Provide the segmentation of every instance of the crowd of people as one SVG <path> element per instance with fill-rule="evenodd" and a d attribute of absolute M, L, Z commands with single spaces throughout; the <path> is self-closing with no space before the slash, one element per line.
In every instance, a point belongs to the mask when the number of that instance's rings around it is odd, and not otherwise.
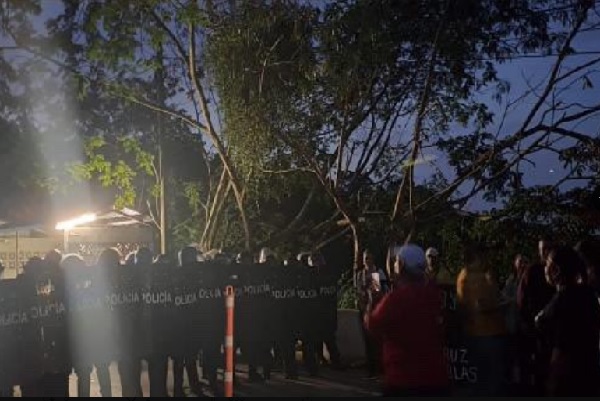
<path fill-rule="evenodd" d="M 594 396 L 600 394 L 600 243 L 595 240 L 583 241 L 572 247 L 557 243 L 546 237 L 539 240 L 539 261 L 530 264 L 525 255 L 517 255 L 508 277 L 501 286 L 497 267 L 488 264 L 489 250 L 479 245 L 472 245 L 465 254 L 465 264 L 454 281 L 457 301 L 457 310 L 470 361 L 477 369 L 477 378 L 469 394 L 479 396 L 525 395 L 530 396 Z M 383 367 L 384 395 L 450 395 L 453 389 L 448 376 L 448 365 L 444 352 L 448 312 L 442 306 L 442 282 L 448 284 L 448 274 L 440 281 L 441 272 L 437 260 L 438 252 L 432 248 L 425 251 L 415 243 L 393 248 L 393 267 L 386 271 L 375 266 L 370 252 L 364 252 L 364 268 L 358 273 L 356 282 L 360 297 L 359 306 L 364 327 L 369 373 L 375 376 L 378 367 Z"/>
<path fill-rule="evenodd" d="M 539 242 L 539 260 L 532 264 L 524 254 L 516 255 L 508 277 L 501 282 L 497 267 L 488 263 L 489 250 L 479 245 L 470 246 L 464 256 L 464 266 L 455 277 L 441 266 L 438 250 L 409 243 L 392 248 L 389 266 L 379 268 L 371 251 L 364 251 L 362 268 L 354 276 L 367 357 L 366 369 L 370 378 L 383 377 L 383 393 L 390 396 L 451 395 L 454 388 L 448 373 L 447 351 L 449 308 L 442 301 L 442 293 L 453 287 L 457 301 L 455 315 L 459 317 L 469 359 L 477 370 L 477 379 L 471 386 L 472 394 L 480 396 L 526 395 L 581 396 L 598 395 L 600 386 L 600 244 L 596 241 L 583 241 L 571 248 L 543 237 Z M 52 251 L 43 258 L 34 258 L 27 262 L 18 280 L 31 283 L 39 293 L 56 289 L 51 282 L 36 283 L 40 271 L 50 272 L 77 290 L 87 288 L 86 276 L 78 273 L 95 269 L 153 268 L 204 268 L 208 274 L 235 277 L 240 283 L 261 282 L 278 283 L 262 295 L 240 293 L 236 313 L 236 346 L 248 363 L 250 382 L 267 382 L 274 369 L 280 368 L 288 379 L 298 379 L 296 352 L 301 343 L 304 365 L 309 376 L 318 375 L 318 366 L 324 362 L 323 344 L 328 351 L 330 365 L 344 370 L 336 343 L 337 317 L 337 292 L 332 297 L 308 300 L 286 295 L 286 289 L 297 288 L 298 282 L 315 280 L 337 287 L 340 271 L 328 266 L 319 253 L 304 253 L 280 262 L 266 247 L 256 258 L 242 252 L 235 259 L 221 253 L 201 255 L 195 247 L 185 247 L 176 261 L 164 255 L 155 256 L 146 247 L 124 257 L 115 249 L 105 249 L 93 266 L 88 266 L 80 256 Z M 97 321 L 77 322 L 79 345 L 65 339 L 66 363 L 18 384 L 24 396 L 68 396 L 68 377 L 73 371 L 78 377 L 78 396 L 90 396 L 90 375 L 95 367 L 102 396 L 112 396 L 109 365 L 116 362 L 124 396 L 142 396 L 140 383 L 142 360 L 147 362 L 151 396 L 166 397 L 168 361 L 172 360 L 175 396 L 184 396 L 183 378 L 186 371 L 192 393 L 202 394 L 202 377 L 214 394 L 222 394 L 217 380 L 217 369 L 222 366 L 223 326 L 223 308 L 207 305 L 207 310 L 220 310 L 219 315 L 206 316 L 218 329 L 203 334 L 200 349 L 193 341 L 178 350 L 154 348 L 152 355 L 136 355 L 134 342 L 143 340 L 122 331 L 132 323 L 121 326 L 118 335 L 133 340 L 123 345 L 117 361 L 110 352 L 102 352 L 111 338 Z M 101 350 L 90 357 L 72 350 Z M 1 395 L 10 396 L 12 392 L 4 382 Z"/>
<path fill-rule="evenodd" d="M 221 253 L 201 255 L 195 247 L 187 247 L 180 251 L 178 261 L 163 255 L 154 256 L 149 249 L 143 248 L 125 257 L 115 249 L 106 249 L 100 254 L 96 263 L 88 266 L 78 254 L 62 255 L 57 251 L 50 252 L 43 258 L 34 258 L 26 263 L 18 279 L 40 293 L 63 292 L 53 296 L 65 298 L 65 305 L 69 304 L 69 298 L 93 285 L 87 272 L 104 270 L 100 277 L 111 277 L 109 271 L 157 271 L 175 268 L 203 270 L 210 281 L 218 284 L 234 277 L 243 291 L 236 294 L 236 347 L 249 366 L 249 381 L 266 383 L 274 369 L 282 369 L 287 379 L 297 379 L 300 371 L 296 356 L 298 346 L 303 350 L 303 365 L 309 375 L 319 375 L 319 365 L 326 363 L 343 370 L 335 337 L 337 322 L 337 292 L 330 297 L 309 300 L 288 296 L 275 302 L 276 294 L 269 292 L 262 295 L 246 289 L 248 282 L 267 282 L 272 289 L 296 288 L 299 283 L 309 280 L 337 284 L 336 273 L 328 268 L 323 257 L 317 253 L 304 253 L 284 261 L 276 260 L 272 252 L 265 248 L 256 259 L 244 252 L 233 258 Z M 108 327 L 107 311 L 68 315 L 73 321 L 60 323 L 63 334 L 53 333 L 53 353 L 65 355 L 55 357 L 54 363 L 39 376 L 29 377 L 18 383 L 3 383 L 2 396 L 12 396 L 12 386 L 19 385 L 23 396 L 69 397 L 68 379 L 71 373 L 76 373 L 78 396 L 90 397 L 90 375 L 95 369 L 102 397 L 113 396 L 109 365 L 117 363 L 123 396 L 142 397 L 140 381 L 143 359 L 147 363 L 151 397 L 167 397 L 167 372 L 170 358 L 172 364 L 175 396 L 184 396 L 184 371 L 192 394 L 222 394 L 222 386 L 217 380 L 217 371 L 223 364 L 222 348 L 224 339 L 224 304 L 222 299 L 202 300 L 204 315 L 194 322 L 185 322 L 172 331 L 182 328 L 183 332 L 173 333 L 173 338 L 156 340 L 150 355 L 140 355 L 139 345 L 153 337 L 140 326 L 139 313 L 120 308 L 115 327 Z M 165 326 L 157 314 L 157 326 Z M 328 358 L 323 353 L 324 343 L 328 352 Z M 199 342 L 191 340 L 194 336 L 202 338 Z"/>

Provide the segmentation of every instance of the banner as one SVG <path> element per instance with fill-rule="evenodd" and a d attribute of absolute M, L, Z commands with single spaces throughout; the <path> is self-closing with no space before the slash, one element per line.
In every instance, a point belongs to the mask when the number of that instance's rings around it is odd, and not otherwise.
<path fill-rule="evenodd" d="M 462 330 L 462 321 L 458 307 L 456 291 L 456 287 L 449 285 L 442 285 L 441 288 L 443 296 L 443 305 L 444 317 L 446 328 L 446 345 L 445 352 L 448 363 L 448 374 L 452 382 L 458 385 L 467 385 L 477 383 L 477 367 L 472 364 L 469 358 L 469 354 L 466 339 Z"/>

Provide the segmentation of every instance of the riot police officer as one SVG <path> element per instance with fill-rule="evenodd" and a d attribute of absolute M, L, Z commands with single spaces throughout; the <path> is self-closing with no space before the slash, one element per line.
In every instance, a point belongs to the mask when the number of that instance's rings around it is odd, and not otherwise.
<path fill-rule="evenodd" d="M 326 347 L 329 355 L 329 362 L 334 369 L 343 369 L 341 358 L 336 339 L 337 325 L 337 315 L 338 273 L 326 263 L 325 259 L 321 253 L 315 251 L 308 260 L 309 264 L 316 273 L 316 289 L 318 293 L 319 307 L 317 318 L 319 330 L 318 329 L 315 348 L 319 359 L 324 358 L 322 354 L 323 343 Z"/>
<path fill-rule="evenodd" d="M 148 363 L 148 369 L 150 385 L 150 398 L 164 398 L 168 396 L 167 391 L 168 357 L 169 351 L 164 345 L 164 333 L 159 329 L 167 324 L 163 321 L 163 315 L 156 312 L 151 305 L 143 305 L 141 312 L 142 318 L 141 326 L 142 328 L 143 339 L 146 343 L 141 347 L 147 350 L 146 358 Z M 146 289 L 151 288 L 164 281 L 166 278 L 171 276 L 170 271 L 173 267 L 174 263 L 168 255 L 162 254 L 157 256 L 152 264 L 147 264 L 151 259 L 151 255 L 142 256 L 145 252 L 140 253 L 140 268 L 147 266 L 140 274 L 141 285 Z"/>
<path fill-rule="evenodd" d="M 280 269 L 278 276 L 274 281 L 277 288 L 275 292 L 275 301 L 278 306 L 279 314 L 277 319 L 281 328 L 278 332 L 279 336 L 278 343 L 283 361 L 285 376 L 288 379 L 294 380 L 298 378 L 298 367 L 296 361 L 296 346 L 301 334 L 302 328 L 299 312 L 301 312 L 301 303 L 297 297 L 297 287 L 303 270 L 303 266 L 302 262 L 304 254 L 300 254 L 295 258 L 290 258 L 282 269 Z"/>
<path fill-rule="evenodd" d="M 117 355 L 118 339 L 115 335 L 118 322 L 115 315 L 110 310 L 103 310 L 99 316 L 97 339 L 97 351 L 95 357 L 96 372 L 100 386 L 100 391 L 103 397 L 112 397 L 112 389 L 111 378 L 109 368 L 111 363 L 115 360 Z M 107 248 L 101 252 L 97 260 L 95 285 L 99 294 L 105 295 L 111 287 L 112 289 L 115 272 L 121 265 L 121 253 L 115 248 Z"/>
<path fill-rule="evenodd" d="M 141 386 L 141 343 L 137 335 L 136 331 L 140 324 L 140 317 L 138 305 L 122 305 L 119 315 L 119 323 L 120 340 L 123 345 L 120 350 L 120 357 L 118 367 L 119 374 L 121 378 L 122 397 L 143 397 L 143 392 Z M 151 264 L 152 258 L 152 252 L 147 248 L 140 248 L 139 250 L 128 255 L 124 269 L 119 277 L 121 281 L 119 284 L 126 290 L 138 284 L 139 279 L 138 275 Z"/>
<path fill-rule="evenodd" d="M 66 284 L 68 288 L 67 299 L 69 306 L 70 314 L 69 329 L 71 336 L 72 363 L 74 371 L 77 376 L 77 385 L 78 397 L 90 397 L 90 376 L 93 369 L 92 350 L 95 345 L 93 338 L 89 334 L 88 329 L 94 330 L 94 324 L 93 317 L 86 311 L 79 311 L 77 308 L 77 301 L 85 296 L 91 289 L 91 272 L 85 262 L 79 255 L 72 254 L 66 256 L 61 263 L 66 279 Z"/>
<path fill-rule="evenodd" d="M 266 248 L 262 248 L 259 258 L 259 264 L 250 265 L 241 281 L 245 283 L 243 296 L 247 304 L 245 312 L 252 317 L 252 324 L 246 332 L 246 340 L 243 349 L 248 358 L 249 370 L 249 380 L 253 382 L 261 382 L 265 380 L 269 380 L 273 362 L 270 352 L 276 337 L 276 331 L 277 315 L 271 295 L 270 287 L 273 281 L 273 277 L 277 272 L 278 265 L 272 252 Z M 257 372 L 260 366 L 263 370 L 263 376 Z"/>
<path fill-rule="evenodd" d="M 198 349 L 193 350 L 187 343 L 190 339 L 185 331 L 185 322 L 180 321 L 183 325 L 181 328 L 186 338 L 183 340 L 182 349 L 175 350 L 172 356 L 173 360 L 174 392 L 175 397 L 184 397 L 183 382 L 183 378 L 184 368 L 187 373 L 190 387 L 194 393 L 198 394 L 200 391 L 200 382 L 197 368 L 198 356 Z M 189 246 L 182 249 L 179 255 L 179 266 L 183 268 L 187 268 L 195 266 L 198 262 L 198 250 L 194 247 Z"/>
<path fill-rule="evenodd" d="M 217 368 L 222 365 L 221 348 L 225 334 L 225 323 L 224 284 L 227 284 L 232 274 L 232 268 L 223 257 L 215 257 L 214 261 L 200 263 L 198 267 L 201 273 L 202 289 L 199 294 L 199 300 L 201 312 L 205 319 L 202 325 L 203 329 L 201 342 L 202 358 L 202 369 L 204 378 L 208 381 L 212 392 L 217 396 L 221 396 L 221 391 L 217 381 Z"/>

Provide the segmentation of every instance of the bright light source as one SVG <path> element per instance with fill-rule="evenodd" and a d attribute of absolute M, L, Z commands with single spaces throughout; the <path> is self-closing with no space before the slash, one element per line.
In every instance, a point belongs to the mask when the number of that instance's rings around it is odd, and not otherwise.
<path fill-rule="evenodd" d="M 141 216 L 141 215 L 138 211 L 131 209 L 127 208 L 123 208 L 120 212 L 125 215 L 130 217 L 134 217 Z"/>
<path fill-rule="evenodd" d="M 97 215 L 92 213 L 88 213 L 90 214 L 85 214 L 76 218 L 58 223 L 55 228 L 57 230 L 69 230 L 74 228 L 80 225 L 93 222 L 97 220 Z"/>

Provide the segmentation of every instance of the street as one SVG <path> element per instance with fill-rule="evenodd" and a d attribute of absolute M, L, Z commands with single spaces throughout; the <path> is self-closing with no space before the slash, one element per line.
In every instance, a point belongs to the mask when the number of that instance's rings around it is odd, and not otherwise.
<path fill-rule="evenodd" d="M 271 380 L 266 383 L 249 383 L 247 365 L 237 364 L 236 375 L 235 397 L 242 397 L 334 397 L 366 397 L 379 395 L 379 385 L 376 381 L 366 379 L 363 369 L 350 369 L 343 371 L 335 371 L 325 367 L 320 370 L 320 376 L 315 378 L 301 374 L 299 380 L 286 380 L 281 372 L 273 372 Z M 111 367 L 111 376 L 113 380 L 113 396 L 121 398 L 121 387 L 116 367 L 113 363 Z M 149 382 L 145 363 L 142 375 L 142 386 L 145 398 L 149 396 Z M 91 392 L 92 397 L 100 397 L 99 385 L 94 371 L 92 375 Z M 77 379 L 75 375 L 70 376 L 70 393 L 73 398 L 77 395 Z M 168 384 L 168 391 L 172 396 L 173 386 L 173 377 L 169 369 Z M 187 390 L 187 394 L 191 397 L 196 396 Z M 213 396 L 207 391 L 204 396 Z"/>

